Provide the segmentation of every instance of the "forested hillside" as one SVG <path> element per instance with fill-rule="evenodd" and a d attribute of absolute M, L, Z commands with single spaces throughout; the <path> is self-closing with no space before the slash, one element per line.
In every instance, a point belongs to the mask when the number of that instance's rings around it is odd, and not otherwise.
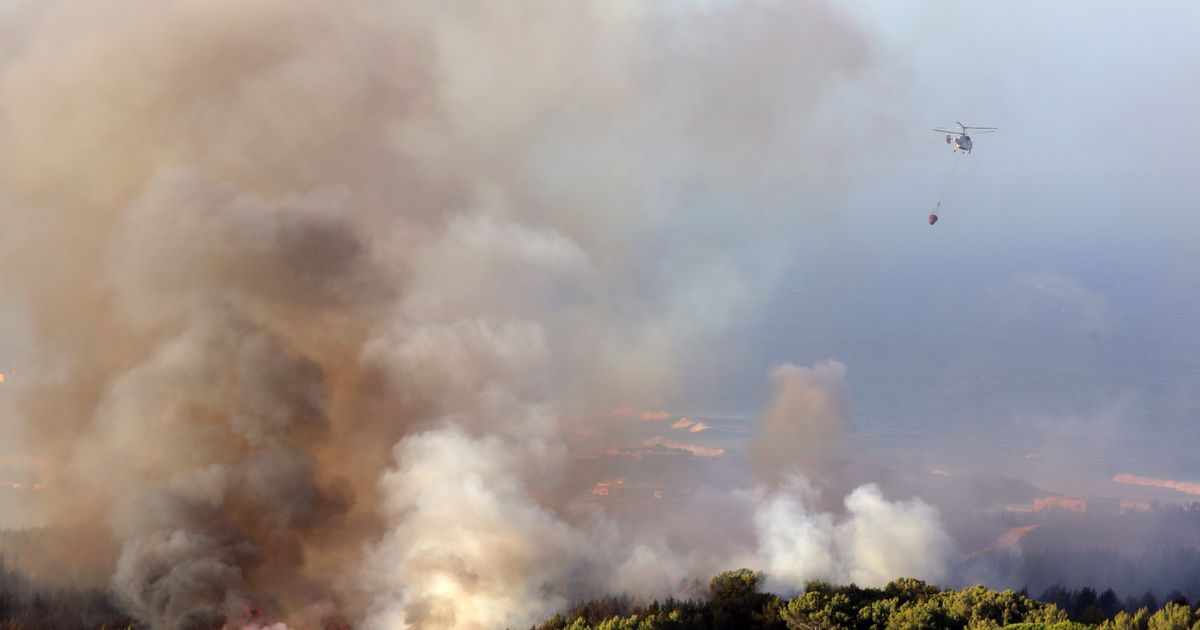
<path fill-rule="evenodd" d="M 982 629 L 1005 628 L 1026 630 L 1045 629 L 1066 630 L 1097 627 L 1106 630 L 1200 630 L 1200 615 L 1184 601 L 1169 601 L 1157 610 L 1149 606 L 1127 612 L 1114 597 L 1099 596 L 1090 587 L 1074 593 L 1060 588 L 1052 592 L 1064 605 L 1035 600 L 1010 590 L 998 592 L 979 585 L 959 590 L 943 589 L 916 579 L 901 578 L 880 589 L 811 582 L 804 592 L 789 600 L 762 591 L 763 574 L 746 569 L 722 573 L 711 580 L 706 599 L 657 601 L 645 606 L 632 605 L 630 598 L 612 598 L 584 603 L 535 627 L 539 630 L 717 630 L 753 628 L 776 630 L 863 630 Z"/>

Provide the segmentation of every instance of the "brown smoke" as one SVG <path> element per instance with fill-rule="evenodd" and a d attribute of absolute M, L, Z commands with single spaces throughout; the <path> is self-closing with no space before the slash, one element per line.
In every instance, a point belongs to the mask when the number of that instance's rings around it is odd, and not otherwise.
<path fill-rule="evenodd" d="M 0 72 L 0 197 L 4 221 L 4 279 L 23 292 L 42 362 L 22 404 L 30 451 L 49 462 L 46 519 L 56 525 L 74 568 L 107 572 L 131 612 L 162 629 L 235 623 L 249 601 L 294 626 L 318 626 L 339 615 L 373 626 L 469 627 L 524 624 L 570 599 L 620 585 L 665 588 L 696 569 L 658 537 L 629 544 L 601 517 L 559 501 L 558 480 L 572 477 L 561 433 L 567 412 L 627 402 L 651 409 L 670 402 L 723 333 L 761 301 L 790 246 L 779 235 L 826 211 L 822 187 L 844 157 L 832 142 L 837 94 L 870 68 L 863 36 L 846 18 L 820 3 L 743 3 L 702 8 L 634 2 L 435 3 L 193 0 L 91 2 L 31 1 L 6 10 Z"/>
<path fill-rule="evenodd" d="M 831 473 L 833 466 L 845 456 L 845 436 L 848 431 L 848 398 L 844 384 L 846 367 L 837 361 L 828 361 L 809 368 L 786 364 L 775 368 L 771 377 L 776 389 L 773 403 L 760 418 L 758 430 L 750 445 L 756 472 L 762 480 L 777 483 L 792 473 L 801 473 L 811 478 L 819 479 Z"/>

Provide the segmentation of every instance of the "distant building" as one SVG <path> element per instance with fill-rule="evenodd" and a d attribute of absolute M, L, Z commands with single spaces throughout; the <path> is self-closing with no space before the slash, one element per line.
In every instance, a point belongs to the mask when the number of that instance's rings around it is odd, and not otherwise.
<path fill-rule="evenodd" d="M 649 500 L 662 500 L 671 498 L 678 493 L 653 482 L 630 481 L 622 477 L 604 479 L 592 484 L 590 491 L 591 497 L 602 497 L 608 500 L 643 502 Z"/>
<path fill-rule="evenodd" d="M 591 495 L 596 496 L 610 496 L 613 490 L 620 486 L 624 485 L 626 481 L 625 478 L 613 478 L 594 483 L 591 489 Z"/>
<path fill-rule="evenodd" d="M 1094 496 L 1079 497 L 1049 496 L 1034 500 L 1033 508 L 1034 512 L 1049 512 L 1060 511 L 1101 516 L 1116 516 L 1121 514 L 1122 508 L 1122 503 L 1120 499 Z"/>
<path fill-rule="evenodd" d="M 1122 513 L 1141 512 L 1146 512 L 1151 510 L 1151 504 L 1148 502 L 1123 499 L 1120 502 L 1120 506 Z"/>
<path fill-rule="evenodd" d="M 1045 512 L 1062 511 L 1073 512 L 1083 514 L 1087 512 L 1087 502 L 1085 498 L 1075 498 L 1059 496 L 1049 496 L 1039 499 L 1035 499 L 1033 508 L 1035 512 Z"/>

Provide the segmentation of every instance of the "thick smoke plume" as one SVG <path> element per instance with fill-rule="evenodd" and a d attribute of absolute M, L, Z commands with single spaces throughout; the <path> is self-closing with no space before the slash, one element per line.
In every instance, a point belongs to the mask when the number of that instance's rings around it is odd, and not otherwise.
<path fill-rule="evenodd" d="M 935 516 L 919 503 L 888 503 L 868 487 L 847 497 L 844 517 L 816 510 L 801 472 L 828 472 L 840 421 L 840 365 L 780 369 L 780 396 L 762 424 L 785 439 L 759 449 L 771 485 L 714 498 L 746 507 L 746 520 L 715 525 L 720 538 L 682 546 L 665 531 L 633 529 L 579 498 L 580 471 L 567 446 L 574 418 L 621 404 L 657 409 L 719 379 L 738 362 L 724 335 L 755 312 L 790 253 L 788 234 L 827 218 L 832 181 L 844 176 L 844 94 L 871 88 L 871 59 L 864 35 L 843 15 L 821 3 L 470 2 L 131 0 L 104 4 L 55 1 L 23 2 L 4 10 L 0 73 L 0 194 L 4 223 L 4 281 L 22 295 L 41 354 L 22 404 L 30 451 L 50 465 L 45 513 L 77 566 L 107 572 L 129 612 L 158 628 L 325 626 L 346 621 L 367 627 L 473 628 L 527 624 L 576 598 L 636 587 L 664 592 L 737 563 L 762 562 L 782 581 L 818 576 L 878 583 L 894 572 L 938 571 L 890 559 L 903 540 L 937 559 L 942 545 Z M 612 427 L 594 448 L 626 446 L 621 429 Z M 812 557 L 821 540 L 832 545 L 831 557 Z"/>
<path fill-rule="evenodd" d="M 776 389 L 774 399 L 759 419 L 758 430 L 748 447 L 757 473 L 766 485 L 751 495 L 758 546 L 757 566 L 762 566 L 778 590 L 799 590 L 808 580 L 819 579 L 841 583 L 881 586 L 898 576 L 917 575 L 936 580 L 947 577 L 953 544 L 940 524 L 936 510 L 918 499 L 894 503 L 885 500 L 877 485 L 862 485 L 843 498 L 844 514 L 821 509 L 830 505 L 829 489 L 808 480 L 837 477 L 850 447 L 846 366 L 833 360 L 809 368 L 786 364 L 778 367 L 770 374 Z"/>

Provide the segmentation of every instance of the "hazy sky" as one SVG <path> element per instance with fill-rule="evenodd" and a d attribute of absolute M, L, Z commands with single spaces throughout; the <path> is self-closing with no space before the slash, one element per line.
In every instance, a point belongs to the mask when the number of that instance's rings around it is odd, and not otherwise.
<path fill-rule="evenodd" d="M 757 375 L 776 361 L 808 363 L 832 357 L 846 363 L 857 426 L 885 447 L 942 440 L 997 446 L 1054 457 L 1121 459 L 1101 467 L 1142 469 L 1153 473 L 1200 476 L 1191 451 L 1200 404 L 1200 346 L 1195 333 L 1200 312 L 1197 234 L 1200 206 L 1195 150 L 1200 141 L 1200 44 L 1200 7 L 1192 3 L 890 3 L 856 2 L 848 5 L 872 34 L 887 88 L 854 105 L 869 113 L 862 121 L 872 141 L 855 147 L 859 169 L 833 221 L 796 236 L 795 257 L 759 321 L 745 333 L 757 367 L 720 394 L 734 396 L 717 406 L 756 408 L 764 383 Z M 996 134 L 976 136 L 976 150 L 959 163 L 936 227 L 925 222 L 957 158 L 934 128 L 955 122 L 1001 128 Z M 951 446 L 942 446 L 933 457 L 953 458 Z M 1173 450 L 1146 460 L 1144 451 Z"/>

